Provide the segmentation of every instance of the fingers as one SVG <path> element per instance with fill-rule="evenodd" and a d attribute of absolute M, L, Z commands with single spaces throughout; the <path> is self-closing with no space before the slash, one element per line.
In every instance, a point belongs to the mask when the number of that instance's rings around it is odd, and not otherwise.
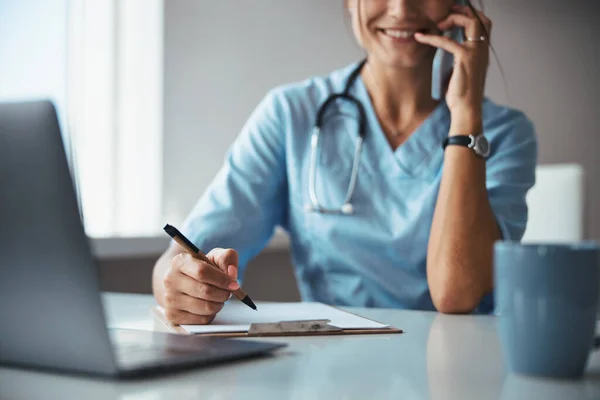
<path fill-rule="evenodd" d="M 165 311 L 165 316 L 167 320 L 171 323 L 175 325 L 181 325 L 185 324 L 196 325 L 205 325 L 210 323 L 215 319 L 215 315 L 206 316 L 193 314 L 183 310 L 180 310 L 168 308 Z"/>
<path fill-rule="evenodd" d="M 165 315 L 168 321 L 175 324 L 208 324 L 213 320 L 218 312 L 220 312 L 224 305 L 223 303 L 228 296 L 230 292 L 215 287 L 207 284 L 200 283 L 178 271 L 172 269 L 167 275 L 164 280 L 165 290 L 162 303 L 165 309 Z M 191 292 L 204 298 L 197 298 L 184 292 Z"/>
<path fill-rule="evenodd" d="M 211 262 L 219 261 L 225 267 L 221 269 L 203 261 L 195 258 L 185 252 L 174 257 L 171 262 L 171 267 L 163 281 L 165 289 L 163 300 L 167 320 L 174 324 L 208 324 L 214 319 L 216 314 L 223 308 L 224 304 L 231 296 L 231 291 L 239 289 L 239 285 L 236 280 L 237 274 L 237 253 L 231 250 L 218 249 L 213 252 Z"/>
<path fill-rule="evenodd" d="M 478 16 L 481 21 L 486 29 L 488 34 L 490 34 L 492 27 L 492 22 L 483 12 L 476 10 L 476 15 L 470 7 L 458 5 L 454 5 L 453 10 L 473 19 L 477 21 Z"/>
<path fill-rule="evenodd" d="M 483 12 L 479 10 L 475 10 L 477 14 L 475 14 L 471 8 L 472 7 L 461 5 L 455 5 L 457 4 L 453 5 L 453 9 L 455 12 L 459 12 L 472 18 L 476 18 L 476 15 L 485 23 L 490 22 L 491 24 L 491 21 Z"/>
<path fill-rule="evenodd" d="M 462 46 L 455 41 L 449 38 L 443 36 L 437 35 L 428 35 L 420 33 L 415 33 L 414 37 L 418 42 L 442 49 L 447 51 L 457 57 L 462 56 L 465 50 Z"/>
<path fill-rule="evenodd" d="M 165 278 L 164 283 L 166 289 L 188 295 L 195 298 L 215 302 L 219 302 L 223 303 L 229 299 L 231 292 L 211 285 L 209 284 L 201 283 L 190 277 L 179 272 L 175 272 Z"/>
<path fill-rule="evenodd" d="M 229 249 L 215 248 L 208 253 L 207 256 L 211 261 L 217 265 L 224 271 L 228 271 L 229 266 L 234 266 L 236 270 L 236 275 L 234 279 L 237 279 L 238 254 L 234 249 Z"/>
<path fill-rule="evenodd" d="M 215 267 L 200 260 L 193 258 L 191 255 L 182 253 L 174 258 L 173 262 L 178 270 L 182 273 L 201 283 L 208 284 L 226 290 L 236 290 L 239 288 L 239 284 L 233 278 L 223 271 Z"/>
<path fill-rule="evenodd" d="M 237 267 L 233 265 L 229 265 L 228 268 L 227 272 L 229 276 L 233 277 L 232 278 L 237 280 L 238 274 L 238 269 Z"/>
<path fill-rule="evenodd" d="M 452 9 L 460 13 L 452 13 L 437 25 L 440 30 L 445 31 L 455 26 L 464 28 L 466 37 L 472 37 L 477 38 L 483 35 L 481 25 L 473 12 L 468 6 L 456 6 Z M 443 49 L 457 56 L 461 56 L 464 50 L 462 45 L 458 44 L 452 39 L 436 35 L 426 35 L 419 33 L 414 36 L 419 42 Z M 491 21 L 482 14 L 478 14 L 485 25 L 489 24 L 485 29 L 491 29 Z M 472 43 L 467 43 L 465 47 L 474 48 L 479 44 L 474 42 Z"/>
<path fill-rule="evenodd" d="M 189 313 L 202 316 L 212 316 L 220 312 L 224 305 L 222 302 L 218 302 L 202 300 L 193 297 L 176 291 L 166 291 L 164 298 L 165 309 L 170 310 L 177 310 L 189 312 Z"/>
<path fill-rule="evenodd" d="M 464 28 L 467 37 L 481 36 L 481 30 L 478 22 L 476 19 L 466 16 L 462 14 L 450 14 L 447 18 L 438 24 L 438 28 L 445 31 L 449 29 L 454 26 L 459 26 Z"/>

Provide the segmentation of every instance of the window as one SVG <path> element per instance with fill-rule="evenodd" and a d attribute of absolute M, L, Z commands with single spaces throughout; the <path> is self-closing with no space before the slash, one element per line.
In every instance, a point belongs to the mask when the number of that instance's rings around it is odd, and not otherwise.
<path fill-rule="evenodd" d="M 68 0 L 66 124 L 71 145 L 86 229 L 90 237 L 135 236 L 155 235 L 159 231 L 162 208 L 163 59 L 163 23 L 164 5 L 162 0 Z"/>

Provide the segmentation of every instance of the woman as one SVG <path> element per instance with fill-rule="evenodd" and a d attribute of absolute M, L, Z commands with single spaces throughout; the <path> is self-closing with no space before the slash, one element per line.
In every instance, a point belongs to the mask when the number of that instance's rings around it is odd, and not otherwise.
<path fill-rule="evenodd" d="M 355 35 L 367 54 L 367 62 L 349 65 L 330 74 L 270 90 L 248 121 L 228 153 L 227 161 L 185 222 L 182 231 L 203 250 L 213 249 L 208 255 L 220 270 L 184 254 L 174 243 L 157 262 L 153 276 L 154 293 L 171 323 L 202 324 L 211 322 L 230 295 L 249 260 L 266 245 L 276 226 L 282 226 L 290 235 L 293 264 L 303 299 L 339 305 L 437 310 L 444 313 L 489 312 L 493 309 L 492 250 L 494 241 L 502 239 L 521 240 L 527 217 L 525 195 L 534 182 L 537 147 L 533 126 L 523 113 L 496 105 L 483 96 L 489 55 L 490 20 L 471 6 L 458 6 L 451 0 L 347 0 Z M 350 178 L 360 129 L 358 108 L 347 101 L 339 101 L 324 112 L 315 168 L 311 168 L 311 135 L 319 109 L 329 97 L 346 89 L 360 102 L 366 115 L 365 132 L 355 181 Z M 438 48 L 453 54 L 455 66 L 441 102 L 432 98 L 432 65 Z M 467 40 L 460 43 L 440 34 L 456 26 L 462 29 Z M 479 145 L 476 150 L 466 146 L 469 134 Z M 447 137 L 462 143 L 441 148 Z M 349 201 L 345 197 L 349 186 L 355 186 Z M 483 138 L 487 139 L 492 152 L 486 154 Z M 326 208 L 341 212 L 319 212 Z"/>

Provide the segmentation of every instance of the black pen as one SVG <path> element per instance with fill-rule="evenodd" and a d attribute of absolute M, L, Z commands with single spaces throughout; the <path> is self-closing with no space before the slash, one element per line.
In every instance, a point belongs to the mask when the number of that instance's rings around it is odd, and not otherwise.
<path fill-rule="evenodd" d="M 164 228 L 165 232 L 171 237 L 182 247 L 189 253 L 194 257 L 203 261 L 219 269 L 221 269 L 211 261 L 190 241 L 178 230 L 174 227 L 168 224 Z M 240 287 L 236 290 L 232 291 L 233 295 L 241 301 L 252 309 L 257 310 L 257 307 L 247 294 Z"/>

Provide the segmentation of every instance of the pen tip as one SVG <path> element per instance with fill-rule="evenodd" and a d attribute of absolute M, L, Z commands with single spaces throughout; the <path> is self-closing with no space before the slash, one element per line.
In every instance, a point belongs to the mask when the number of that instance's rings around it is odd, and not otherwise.
<path fill-rule="evenodd" d="M 253 301 L 252 301 L 248 295 L 246 295 L 242 301 L 244 303 L 254 310 L 257 310 L 257 308 Z"/>

